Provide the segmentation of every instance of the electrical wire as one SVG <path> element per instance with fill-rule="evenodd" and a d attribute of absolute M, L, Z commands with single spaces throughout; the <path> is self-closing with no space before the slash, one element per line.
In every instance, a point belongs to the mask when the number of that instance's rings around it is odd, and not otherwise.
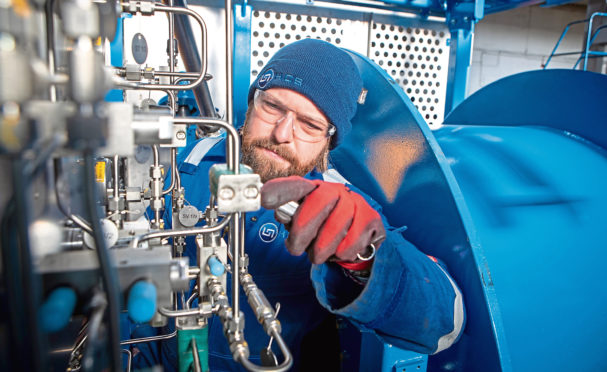
<path fill-rule="evenodd" d="M 94 176 L 94 153 L 90 148 L 84 151 L 85 169 L 85 175 L 84 179 L 85 187 L 85 203 L 93 231 L 93 235 L 104 289 L 106 294 L 109 330 L 108 335 L 108 340 L 110 355 L 110 369 L 114 371 L 121 371 L 121 361 L 119 312 L 120 308 L 119 286 L 117 280 L 117 276 L 104 240 L 99 216 L 97 210 Z"/>
<path fill-rule="evenodd" d="M 31 343 L 31 345 L 16 344 L 20 355 L 28 348 L 32 350 L 28 360 L 29 367 L 37 370 L 43 366 L 45 344 L 40 329 L 37 314 L 41 300 L 41 292 L 39 283 L 34 274 L 33 264 L 29 241 L 29 225 L 27 192 L 29 188 L 29 179 L 24 175 L 24 159 L 14 159 L 12 172 L 14 188 L 14 209 L 12 214 L 13 222 L 16 226 L 16 241 L 8 246 L 3 246 L 3 250 L 12 250 L 11 255 L 13 260 L 17 260 L 17 266 L 11 268 L 8 275 L 14 275 L 16 270 L 18 278 L 22 282 L 17 295 L 24 305 L 20 314 L 16 314 L 21 321 L 25 321 L 24 328 L 16 332 L 25 332 L 31 340 L 27 342 L 24 336 L 12 335 L 22 342 Z"/>
<path fill-rule="evenodd" d="M 14 357 L 23 362 L 18 362 L 19 368 L 27 369 L 34 369 L 35 362 L 34 361 L 35 355 L 25 359 L 25 351 L 32 347 L 28 339 L 29 333 L 23 331 L 27 329 L 28 323 L 23 291 L 23 286 L 21 271 L 19 242 L 16 232 L 16 222 L 14 218 L 16 204 L 13 197 L 6 205 L 2 219 L 0 235 L 1 242 L 2 266 L 3 282 L 6 293 L 6 307 L 5 312 L 8 316 L 7 323 L 11 341 L 6 349 L 2 351 L 2 357 L 8 364 L 3 366 L 10 370 L 17 369 L 17 366 L 10 364 Z"/>
<path fill-rule="evenodd" d="M 83 337 L 81 345 L 85 341 L 89 342 L 87 343 L 81 365 L 85 371 L 94 370 L 95 364 L 95 352 L 100 341 L 99 341 L 104 314 L 107 307 L 107 301 L 103 293 L 104 292 L 97 291 L 91 300 L 91 311 L 89 317 L 87 334 Z"/>

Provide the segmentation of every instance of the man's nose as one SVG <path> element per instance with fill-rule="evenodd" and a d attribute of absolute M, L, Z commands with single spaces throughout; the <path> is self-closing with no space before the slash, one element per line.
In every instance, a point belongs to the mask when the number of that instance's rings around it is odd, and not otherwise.
<path fill-rule="evenodd" d="M 277 143 L 288 143 L 293 141 L 293 127 L 296 115 L 294 113 L 289 111 L 283 118 L 279 119 L 275 126 L 273 131 L 273 135 Z"/>

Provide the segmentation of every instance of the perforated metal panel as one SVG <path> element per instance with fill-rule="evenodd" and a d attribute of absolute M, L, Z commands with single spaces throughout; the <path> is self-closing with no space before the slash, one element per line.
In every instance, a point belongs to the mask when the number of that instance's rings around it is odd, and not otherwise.
<path fill-rule="evenodd" d="M 325 17 L 267 11 L 254 11 L 251 29 L 251 83 L 255 78 L 260 70 L 276 51 L 285 45 L 304 38 L 316 38 L 330 42 L 335 45 L 357 51 L 366 54 L 367 24 L 364 22 Z M 362 36 L 363 42 L 359 41 Z"/>
<path fill-rule="evenodd" d="M 405 91 L 430 126 L 435 127 L 443 122 L 449 51 L 447 46 L 448 34 L 445 30 L 424 29 L 373 23 L 372 27 L 370 45 L 370 57 L 383 68 Z"/>
<path fill-rule="evenodd" d="M 254 11 L 251 30 L 251 83 L 265 64 L 278 49 L 287 44 L 308 37 L 324 40 L 341 47 L 347 48 L 368 56 L 382 67 L 403 89 L 411 99 L 431 128 L 437 127 L 443 120 L 448 61 L 448 41 L 449 35 L 446 29 L 427 29 L 358 21 L 329 17 L 267 11 Z"/>

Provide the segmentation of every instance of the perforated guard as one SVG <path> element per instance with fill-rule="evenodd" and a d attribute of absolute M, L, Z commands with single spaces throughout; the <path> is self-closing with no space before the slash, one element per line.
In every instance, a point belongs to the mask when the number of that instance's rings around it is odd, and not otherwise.
<path fill-rule="evenodd" d="M 358 51 L 365 51 L 368 56 L 385 70 L 403 89 L 411 99 L 431 128 L 437 128 L 443 120 L 447 77 L 449 50 L 448 45 L 449 35 L 447 30 L 419 28 L 381 23 L 353 21 L 345 19 L 268 11 L 254 11 L 252 20 L 251 57 L 251 82 L 255 78 L 265 64 L 278 49 L 289 43 L 308 37 L 325 40 L 339 46 Z"/>

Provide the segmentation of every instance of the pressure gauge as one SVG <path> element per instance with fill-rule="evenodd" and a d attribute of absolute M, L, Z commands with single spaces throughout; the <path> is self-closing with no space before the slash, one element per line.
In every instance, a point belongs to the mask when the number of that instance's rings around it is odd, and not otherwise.
<path fill-rule="evenodd" d="M 200 219 L 200 214 L 199 210 L 195 207 L 190 205 L 187 205 L 182 208 L 179 213 L 178 217 L 181 224 L 185 227 L 192 227 L 196 225 Z"/>
<path fill-rule="evenodd" d="M 119 234 L 117 226 L 111 220 L 104 219 L 99 222 L 101 222 L 101 226 L 103 233 L 103 238 L 105 239 L 106 247 L 110 248 L 114 246 L 118 240 Z M 85 245 L 90 248 L 94 248 L 95 244 L 93 236 L 85 232 L 83 235 Z"/>

